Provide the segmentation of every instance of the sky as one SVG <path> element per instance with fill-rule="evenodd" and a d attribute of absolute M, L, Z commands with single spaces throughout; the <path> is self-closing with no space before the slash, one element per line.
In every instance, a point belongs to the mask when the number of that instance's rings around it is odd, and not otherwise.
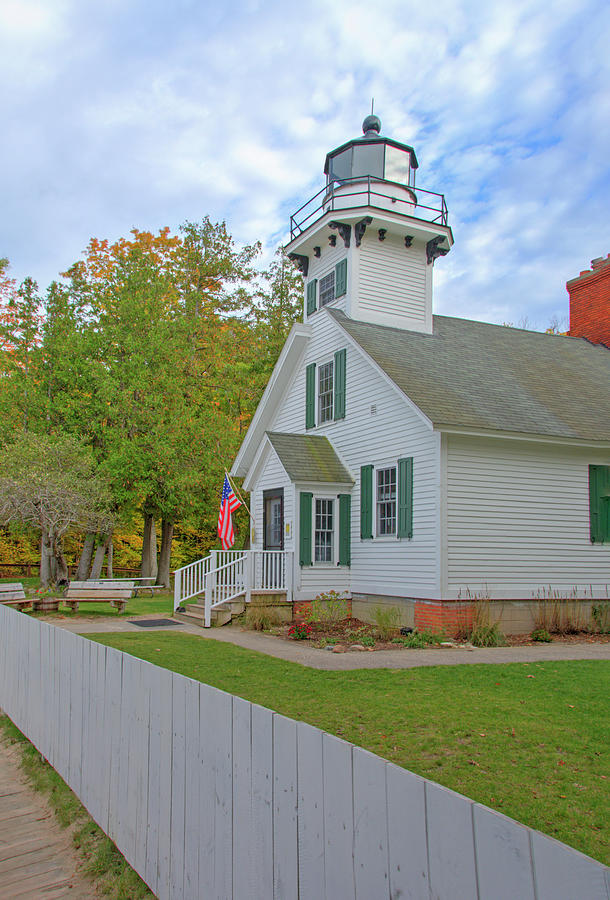
<path fill-rule="evenodd" d="M 226 222 L 237 243 L 263 242 L 262 265 L 287 238 L 290 215 L 322 186 L 325 153 L 359 134 L 373 96 L 384 134 L 415 147 L 419 163 L 418 186 L 445 194 L 455 241 L 451 254 L 435 263 L 435 312 L 542 329 L 556 319 L 565 324 L 569 305 L 564 283 L 610 250 L 610 4 L 601 0 L 436 0 L 432 3 L 415 0 L 303 0 L 299 5 L 273 0 L 229 0 L 225 5 L 199 0 L 0 0 L 0 256 L 9 257 L 13 277 L 33 276 L 42 288 L 80 257 L 91 237 L 117 239 L 133 229 L 152 230 L 209 217 Z"/>

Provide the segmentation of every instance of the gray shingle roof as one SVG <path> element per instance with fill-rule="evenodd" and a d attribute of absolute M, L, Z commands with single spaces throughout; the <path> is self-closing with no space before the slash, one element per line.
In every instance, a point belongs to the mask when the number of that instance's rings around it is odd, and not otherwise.
<path fill-rule="evenodd" d="M 351 485 L 355 482 L 339 459 L 328 438 L 322 436 L 267 432 L 268 437 L 291 481 L 296 482 L 305 482 L 347 484 Z"/>
<path fill-rule="evenodd" d="M 338 310 L 329 310 L 330 314 L 437 427 L 462 427 L 503 432 L 527 433 L 592 441 L 610 441 L 610 350 L 582 339 L 535 332 L 443 316 L 434 316 L 433 335 L 354 321 Z"/>

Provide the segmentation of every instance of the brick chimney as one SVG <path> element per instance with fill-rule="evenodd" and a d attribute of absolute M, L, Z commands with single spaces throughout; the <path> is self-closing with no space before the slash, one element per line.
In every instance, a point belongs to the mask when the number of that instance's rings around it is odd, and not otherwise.
<path fill-rule="evenodd" d="M 569 335 L 586 338 L 594 343 L 600 343 L 610 347 L 610 253 L 606 258 L 602 257 L 592 260 L 590 270 L 582 271 L 578 277 L 567 282 L 566 286 L 570 299 L 570 326 Z"/>

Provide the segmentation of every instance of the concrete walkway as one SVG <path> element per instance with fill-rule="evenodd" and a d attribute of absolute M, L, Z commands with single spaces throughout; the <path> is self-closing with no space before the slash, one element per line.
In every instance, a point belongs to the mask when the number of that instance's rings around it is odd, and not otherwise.
<path fill-rule="evenodd" d="M 460 649 L 445 648 L 420 650 L 405 649 L 336 653 L 311 647 L 305 642 L 288 641 L 235 626 L 206 629 L 182 623 L 159 628 L 143 628 L 131 623 L 125 618 L 70 618 L 48 617 L 47 621 L 73 632 L 81 634 L 95 633 L 126 632 L 145 634 L 152 631 L 158 633 L 178 631 L 196 635 L 208 639 L 229 643 L 313 668 L 325 670 L 343 670 L 389 668 L 399 669 L 426 666 L 515 662 L 538 662 L 548 660 L 610 660 L 610 642 L 572 644 L 556 643 L 519 647 Z M 139 621 L 160 616 L 140 616 Z"/>
<path fill-rule="evenodd" d="M 77 872 L 79 860 L 72 844 L 70 831 L 60 827 L 42 794 L 36 792 L 27 784 L 19 767 L 20 751 L 17 745 L 11 745 L 0 739 L 0 900 L 19 898 L 23 900 L 58 900 L 62 898 L 85 900 L 99 897 L 91 882 Z"/>

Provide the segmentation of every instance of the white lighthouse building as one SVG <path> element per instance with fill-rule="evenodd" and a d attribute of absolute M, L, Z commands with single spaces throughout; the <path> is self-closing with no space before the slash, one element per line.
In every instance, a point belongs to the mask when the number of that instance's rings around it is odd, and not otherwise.
<path fill-rule="evenodd" d="M 251 494 L 253 521 L 248 565 L 250 584 L 265 582 L 265 565 L 292 601 L 306 601 L 333 589 L 352 598 L 354 613 L 366 619 L 377 604 L 399 607 L 404 624 L 453 630 L 473 596 L 499 600 L 506 631 L 530 630 L 532 600 L 549 590 L 591 600 L 607 597 L 610 566 L 610 350 L 585 339 L 520 330 L 432 314 L 434 262 L 448 253 L 453 243 L 445 198 L 416 184 L 418 162 L 413 147 L 382 135 L 379 118 L 367 115 L 362 134 L 326 155 L 324 187 L 291 217 L 289 251 L 304 279 L 304 322 L 294 325 L 232 468 Z"/>

